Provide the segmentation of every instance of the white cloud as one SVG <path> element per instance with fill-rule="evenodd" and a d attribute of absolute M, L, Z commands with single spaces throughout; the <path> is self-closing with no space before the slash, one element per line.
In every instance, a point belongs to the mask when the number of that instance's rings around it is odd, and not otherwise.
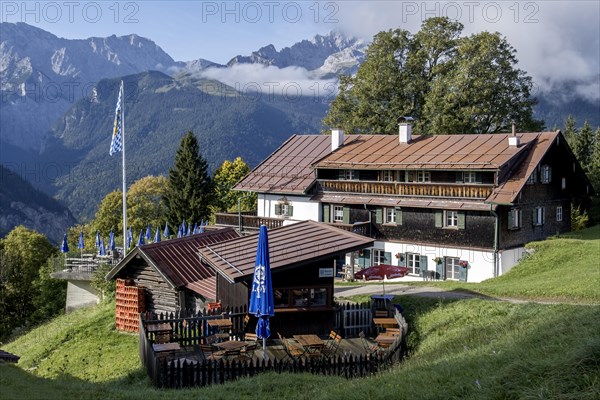
<path fill-rule="evenodd" d="M 237 64 L 227 68 L 217 68 L 213 67 L 203 70 L 198 73 L 200 77 L 217 80 L 230 86 L 240 93 L 247 94 L 259 93 L 264 96 L 282 96 L 288 99 L 292 100 L 301 96 L 309 96 L 314 97 L 316 101 L 327 101 L 333 99 L 336 94 L 336 80 L 323 80 L 306 69 L 298 67 L 291 67 L 281 68 L 256 64 Z"/>

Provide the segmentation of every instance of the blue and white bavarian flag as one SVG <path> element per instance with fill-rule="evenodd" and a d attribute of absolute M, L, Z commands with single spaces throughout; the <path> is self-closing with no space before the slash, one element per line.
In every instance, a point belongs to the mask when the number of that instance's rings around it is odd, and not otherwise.
<path fill-rule="evenodd" d="M 123 81 L 121 81 L 115 115 L 114 125 L 112 139 L 109 154 L 112 156 L 114 153 L 122 151 L 122 103 L 123 85 Z"/>

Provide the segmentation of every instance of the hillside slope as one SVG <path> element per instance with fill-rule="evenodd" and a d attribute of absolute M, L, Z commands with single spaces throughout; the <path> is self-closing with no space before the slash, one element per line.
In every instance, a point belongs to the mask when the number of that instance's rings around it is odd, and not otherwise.
<path fill-rule="evenodd" d="M 68 209 L 55 200 L 44 193 L 36 189 L 28 182 L 23 179 L 16 173 L 0 165 L 0 237 L 6 236 L 14 227 L 21 225 L 46 235 L 51 242 L 59 243 L 67 229 L 74 224 L 75 220 Z"/>
<path fill-rule="evenodd" d="M 136 335 L 115 332 L 114 327 L 114 302 L 59 317 L 3 346 L 4 350 L 22 356 L 18 366 L 1 366 L 0 381 L 3 399 L 47 398 L 132 399 L 188 399 L 192 397 L 223 399 L 257 398 L 316 399 L 474 399 L 572 399 L 597 400 L 600 396 L 600 305 L 587 305 L 514 303 L 476 299 L 443 299 L 396 295 L 392 302 L 402 304 L 410 327 L 408 341 L 410 356 L 401 364 L 370 378 L 353 380 L 319 375 L 265 374 L 224 385 L 186 390 L 154 390 L 139 363 Z M 568 268 L 582 285 L 590 278 L 581 272 L 581 262 L 575 256 Z M 552 248 L 539 246 L 537 254 L 542 263 L 552 260 Z M 589 230 L 579 234 L 579 240 L 584 240 L 597 231 Z M 544 242 L 554 245 L 574 239 L 555 239 Z M 536 266 L 523 263 L 523 272 Z M 585 286 L 588 290 L 596 291 L 596 287 Z M 567 249 L 562 256 L 571 256 Z"/>

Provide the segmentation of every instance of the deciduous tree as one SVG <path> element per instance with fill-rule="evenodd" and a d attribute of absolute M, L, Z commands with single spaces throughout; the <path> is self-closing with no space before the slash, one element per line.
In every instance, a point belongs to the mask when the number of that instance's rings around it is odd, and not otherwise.
<path fill-rule="evenodd" d="M 217 212 L 228 212 L 237 211 L 238 199 L 242 210 L 246 211 L 255 209 L 257 194 L 249 195 L 243 192 L 235 191 L 231 190 L 242 178 L 250 172 L 249 166 L 243 161 L 241 157 L 237 157 L 234 161 L 225 160 L 221 166 L 215 171 L 213 179 L 214 187 L 214 207 Z"/>
<path fill-rule="evenodd" d="M 413 129 L 417 133 L 490 133 L 510 130 L 511 120 L 516 120 L 521 130 L 542 130 L 543 122 L 534 120 L 532 110 L 535 100 L 531 96 L 532 80 L 524 72 L 516 67 L 516 50 L 498 33 L 484 32 L 461 38 L 462 25 L 442 17 L 427 19 L 415 35 L 400 29 L 378 33 L 367 50 L 365 58 L 355 77 L 341 76 L 339 92 L 324 120 L 329 127 L 342 128 L 350 133 L 396 133 L 398 117 L 410 115 L 417 118 Z"/>

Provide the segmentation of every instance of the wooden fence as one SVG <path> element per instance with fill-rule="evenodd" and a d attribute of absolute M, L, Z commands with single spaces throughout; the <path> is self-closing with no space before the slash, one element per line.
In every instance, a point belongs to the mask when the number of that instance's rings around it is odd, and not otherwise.
<path fill-rule="evenodd" d="M 357 337 L 360 332 L 362 331 L 368 334 L 373 332 L 372 315 L 371 303 L 364 303 L 362 304 L 346 304 L 338 305 L 338 311 L 336 314 L 336 322 L 335 326 L 339 327 L 340 333 L 343 337 Z"/>
<path fill-rule="evenodd" d="M 183 313 L 166 315 L 140 314 L 140 331 L 139 350 L 140 358 L 155 386 L 162 388 L 181 388 L 195 386 L 204 386 L 217 383 L 223 383 L 243 377 L 250 377 L 262 372 L 270 371 L 279 373 L 288 372 L 297 373 L 304 372 L 345 377 L 349 379 L 363 377 L 374 374 L 402 360 L 406 349 L 405 342 L 408 326 L 400 313 L 396 312 L 395 316 L 402 333 L 384 352 L 375 356 L 348 354 L 331 358 L 293 360 L 289 359 L 249 360 L 244 362 L 223 360 L 215 361 L 186 359 L 184 353 L 173 358 L 164 353 L 155 353 L 152 347 L 153 337 L 144 329 L 149 321 L 168 322 L 172 324 L 176 341 L 186 346 L 203 343 L 203 338 L 211 333 L 206 322 L 210 319 L 220 318 L 221 314 L 217 315 L 207 311 L 205 315 L 187 316 Z M 370 304 L 351 306 L 340 306 L 344 310 L 337 315 L 349 315 L 348 320 L 354 324 L 347 327 L 348 331 L 361 328 L 365 316 L 370 314 Z M 243 326 L 243 318 L 246 314 L 246 309 L 225 310 L 233 322 L 232 338 L 238 329 L 241 333 Z"/>

